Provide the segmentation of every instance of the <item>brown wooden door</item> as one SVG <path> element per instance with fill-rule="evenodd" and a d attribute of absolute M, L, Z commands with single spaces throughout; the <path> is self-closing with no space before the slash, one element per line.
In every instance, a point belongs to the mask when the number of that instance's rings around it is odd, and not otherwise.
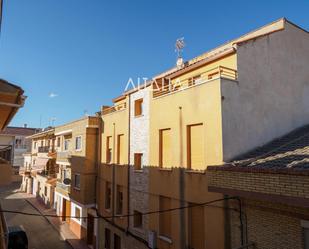
<path fill-rule="evenodd" d="M 67 200 L 63 199 L 62 204 L 62 219 L 60 220 L 65 221 L 66 220 L 65 215 L 66 217 L 66 201 Z"/>
<path fill-rule="evenodd" d="M 70 218 L 67 216 L 71 216 L 71 202 L 67 200 L 65 200 L 66 204 L 65 205 L 66 209 L 65 213 L 66 213 L 65 221 L 69 223 L 70 222 Z"/>
<path fill-rule="evenodd" d="M 87 244 L 89 245 L 93 245 L 94 235 L 94 217 L 92 215 L 88 214 L 87 225 Z"/>

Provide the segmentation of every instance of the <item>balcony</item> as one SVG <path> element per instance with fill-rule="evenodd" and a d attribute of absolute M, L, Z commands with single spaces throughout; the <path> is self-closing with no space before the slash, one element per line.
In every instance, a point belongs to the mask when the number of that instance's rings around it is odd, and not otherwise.
<path fill-rule="evenodd" d="M 195 75 L 178 81 L 173 82 L 173 83 L 167 79 L 163 79 L 162 82 L 158 83 L 158 82 L 154 83 L 156 88 L 153 89 L 153 98 L 159 97 L 170 93 L 196 85 L 198 85 L 214 79 L 220 78 L 224 78 L 233 80 L 237 80 L 237 70 L 221 66 L 219 66 L 212 69 L 206 71 L 200 74 Z"/>
<path fill-rule="evenodd" d="M 39 175 L 47 178 L 56 178 L 56 173 L 51 172 L 47 170 L 44 170 L 36 173 Z"/>
<path fill-rule="evenodd" d="M 66 163 L 70 163 L 69 159 L 71 158 L 71 152 L 67 151 L 65 152 L 57 152 L 56 161 L 59 162 Z"/>
<path fill-rule="evenodd" d="M 47 153 L 55 151 L 54 150 L 52 147 L 48 146 L 40 146 L 42 147 L 38 147 L 38 152 L 41 153 Z"/>
<path fill-rule="evenodd" d="M 118 104 L 111 107 L 103 107 L 103 115 L 109 114 L 114 112 L 126 109 L 126 102 L 123 103 L 119 104 Z"/>
<path fill-rule="evenodd" d="M 62 182 L 58 179 L 56 185 L 57 188 L 62 190 L 68 193 L 70 193 L 71 187 L 71 185 L 67 185 Z"/>

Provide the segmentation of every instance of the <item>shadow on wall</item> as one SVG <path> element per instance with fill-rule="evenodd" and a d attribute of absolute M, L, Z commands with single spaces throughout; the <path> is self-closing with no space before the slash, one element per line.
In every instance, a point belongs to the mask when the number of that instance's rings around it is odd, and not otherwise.
<path fill-rule="evenodd" d="M 0 167 L 1 171 L 0 178 L 0 186 L 3 186 L 8 185 L 12 183 L 13 172 L 12 167 L 10 163 L 0 158 Z"/>

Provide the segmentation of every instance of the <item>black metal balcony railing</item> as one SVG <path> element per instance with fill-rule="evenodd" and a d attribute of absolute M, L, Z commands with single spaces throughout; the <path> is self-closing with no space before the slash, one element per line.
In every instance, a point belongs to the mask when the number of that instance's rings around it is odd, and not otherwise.
<path fill-rule="evenodd" d="M 53 152 L 54 151 L 52 147 L 48 146 L 42 146 L 38 148 L 38 152 L 40 153 L 44 153 Z"/>

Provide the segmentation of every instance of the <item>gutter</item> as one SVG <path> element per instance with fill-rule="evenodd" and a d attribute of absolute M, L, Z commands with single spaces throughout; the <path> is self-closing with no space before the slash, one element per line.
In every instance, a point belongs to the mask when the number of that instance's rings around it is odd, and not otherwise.
<path fill-rule="evenodd" d="M 131 108 L 131 104 L 130 99 L 131 101 L 131 96 L 129 93 L 128 98 L 128 121 L 129 119 L 128 126 L 128 160 L 127 185 L 127 212 L 129 215 L 130 211 L 130 130 L 131 124 L 130 126 Z M 127 230 L 129 233 L 130 222 L 130 218 L 128 215 L 127 220 Z"/>

